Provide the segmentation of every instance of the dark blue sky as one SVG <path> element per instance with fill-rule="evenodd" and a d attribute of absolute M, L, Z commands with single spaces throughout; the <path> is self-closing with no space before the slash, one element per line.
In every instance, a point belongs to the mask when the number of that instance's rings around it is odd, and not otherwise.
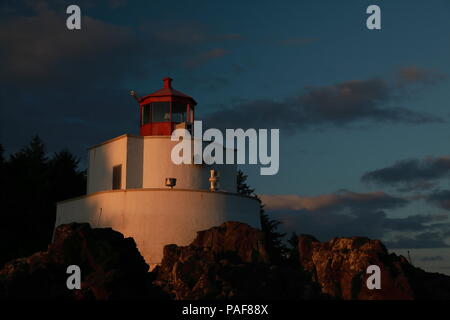
<path fill-rule="evenodd" d="M 36 132 L 44 139 L 50 152 L 66 147 L 84 158 L 86 147 L 124 133 L 138 133 L 138 108 L 127 92 L 134 88 L 141 96 L 161 88 L 163 77 L 172 76 L 174 87 L 194 97 L 199 104 L 198 113 L 211 126 L 279 128 L 281 133 L 280 172 L 275 176 L 259 176 L 259 167 L 243 166 L 258 194 L 265 194 L 269 212 L 284 221 L 286 230 L 313 233 L 320 238 L 360 234 L 383 239 L 390 247 L 431 248 L 448 247 L 450 236 L 447 214 L 450 209 L 449 161 L 450 121 L 449 99 L 450 95 L 450 2 L 443 0 L 421 1 L 182 1 L 3 1 L 0 6 L 1 142 L 9 153 L 23 147 Z M 82 11 L 82 31 L 68 31 L 65 26 L 67 4 L 78 4 Z M 366 7 L 374 3 L 381 7 L 382 29 L 371 31 L 366 28 Z"/>

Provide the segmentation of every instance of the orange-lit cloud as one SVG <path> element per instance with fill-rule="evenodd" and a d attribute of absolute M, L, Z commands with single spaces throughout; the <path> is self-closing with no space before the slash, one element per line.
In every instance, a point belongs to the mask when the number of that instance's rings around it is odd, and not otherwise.
<path fill-rule="evenodd" d="M 265 206 L 269 210 L 303 210 L 314 211 L 339 206 L 353 206 L 358 205 L 362 206 L 379 203 L 379 208 L 383 208 L 390 207 L 405 203 L 407 200 L 396 198 L 380 191 L 376 192 L 362 193 L 347 191 L 339 191 L 341 192 L 330 194 L 326 194 L 312 197 L 296 195 L 262 195 L 260 197 Z"/>

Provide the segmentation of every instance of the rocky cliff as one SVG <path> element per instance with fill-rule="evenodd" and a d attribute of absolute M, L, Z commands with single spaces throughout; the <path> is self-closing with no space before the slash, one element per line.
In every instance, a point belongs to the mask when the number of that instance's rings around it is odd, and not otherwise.
<path fill-rule="evenodd" d="M 234 222 L 226 222 L 220 226 L 199 232 L 196 238 L 191 245 L 182 247 L 174 245 L 166 246 L 161 267 L 155 270 L 158 279 L 155 283 L 176 299 L 305 299 L 322 298 L 318 286 L 311 282 L 301 269 L 290 266 L 275 266 L 270 263 L 263 239 L 264 239 L 262 232 L 245 224 Z"/>
<path fill-rule="evenodd" d="M 311 276 L 311 280 L 319 285 L 323 293 L 338 298 L 349 300 L 392 300 L 431 299 L 450 299 L 450 277 L 440 274 L 427 272 L 413 266 L 402 256 L 398 256 L 392 253 L 390 255 L 380 240 L 373 240 L 363 237 L 341 238 L 335 238 L 325 242 L 320 242 L 310 235 L 303 235 L 298 238 L 298 246 L 300 265 Z M 369 265 L 377 265 L 381 272 L 381 289 L 369 290 L 366 284 L 367 278 L 371 275 L 366 272 Z"/>
<path fill-rule="evenodd" d="M 94 299 L 99 300 L 112 299 L 156 297 L 163 297 L 159 290 L 151 286 L 152 276 L 147 272 L 149 267 L 140 254 L 132 238 L 124 238 L 122 234 L 111 229 L 91 229 L 89 225 L 73 223 L 59 226 L 55 232 L 54 242 L 50 244 L 47 251 L 36 253 L 30 257 L 14 260 L 6 264 L 0 272 L 0 298 L 21 299 L 46 299 L 79 300 Z M 67 290 L 66 281 L 69 276 L 66 272 L 69 265 L 78 265 L 81 270 L 81 290 Z"/>
<path fill-rule="evenodd" d="M 245 224 L 234 222 L 226 222 L 220 226 L 199 232 L 193 242 L 187 246 L 169 245 L 165 247 L 162 264 L 152 272 L 148 272 L 148 266 L 138 251 L 134 241 L 111 229 L 91 229 L 88 224 L 75 224 L 63 225 L 57 228 L 54 241 L 45 252 L 39 252 L 29 257 L 8 262 L 0 272 L 0 298 L 63 299 L 75 300 L 98 299 L 308 299 L 450 299 L 450 277 L 440 274 L 428 273 L 409 264 L 405 258 L 389 253 L 380 241 L 361 237 L 345 238 L 336 238 L 323 243 L 310 236 L 303 235 L 298 238 L 298 258 L 296 262 L 291 259 L 280 265 L 275 265 L 270 261 L 262 232 Z M 82 271 L 81 290 L 68 290 L 66 286 L 67 275 L 66 268 L 70 265 L 79 265 Z M 379 265 L 381 272 L 381 289 L 369 290 L 366 285 L 367 275 L 366 270 L 369 265 Z"/>
<path fill-rule="evenodd" d="M 320 285 L 323 293 L 344 299 L 414 299 L 414 291 L 404 269 L 409 263 L 402 257 L 390 254 L 379 240 L 372 240 L 363 237 L 343 238 L 335 238 L 327 242 L 320 243 L 313 236 L 299 236 L 299 249 L 300 265 L 311 274 L 312 280 Z M 380 267 L 381 275 L 381 289 L 368 289 L 366 282 L 369 275 L 366 271 L 369 265 L 376 265 Z"/>

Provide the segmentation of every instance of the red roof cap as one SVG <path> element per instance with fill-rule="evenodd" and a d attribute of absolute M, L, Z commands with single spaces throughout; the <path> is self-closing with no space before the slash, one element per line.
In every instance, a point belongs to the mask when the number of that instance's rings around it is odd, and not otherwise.
<path fill-rule="evenodd" d="M 167 77 L 163 79 L 164 84 L 164 88 L 168 89 L 172 89 L 171 82 L 172 84 L 173 79 L 169 77 Z"/>
<path fill-rule="evenodd" d="M 167 77 L 163 79 L 163 84 L 164 82 L 163 88 L 146 96 L 140 98 L 139 100 L 142 101 L 152 97 L 168 97 L 172 96 L 184 98 L 192 100 L 196 105 L 196 101 L 191 97 L 179 91 L 172 88 L 172 83 L 173 79 L 169 77 Z"/>

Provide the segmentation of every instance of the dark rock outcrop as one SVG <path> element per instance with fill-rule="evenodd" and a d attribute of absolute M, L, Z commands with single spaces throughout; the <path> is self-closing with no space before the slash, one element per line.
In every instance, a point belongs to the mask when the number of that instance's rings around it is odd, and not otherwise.
<path fill-rule="evenodd" d="M 110 299 L 154 297 L 161 297 L 158 289 L 151 285 L 151 275 L 147 272 L 149 267 L 140 254 L 132 238 L 124 238 L 122 234 L 109 228 L 103 229 L 91 229 L 89 224 L 81 224 L 74 223 L 60 226 L 56 229 L 54 241 L 48 248 L 47 252 L 39 252 L 29 257 L 10 261 L 0 272 L 0 298 L 41 299 Z M 66 272 L 68 265 L 78 265 L 81 270 L 81 290 L 68 290 L 66 283 L 69 276 Z"/>
<path fill-rule="evenodd" d="M 378 240 L 371 240 L 365 237 L 335 238 L 325 242 L 320 242 L 311 236 L 303 235 L 298 238 L 298 244 L 300 264 L 311 276 L 313 281 L 319 284 L 323 293 L 338 298 L 364 300 L 376 300 L 399 299 L 403 300 L 416 299 L 450 299 L 450 277 L 438 274 L 428 273 L 411 265 L 404 257 L 389 253 L 382 243 Z M 369 290 L 366 284 L 367 278 L 371 275 L 366 273 L 367 267 L 371 265 L 376 265 L 380 267 L 381 279 L 381 289 Z"/>
<path fill-rule="evenodd" d="M 196 238 L 191 245 L 182 247 L 171 245 L 165 247 L 163 260 L 161 265 L 157 270 L 157 284 L 176 299 L 286 299 L 319 298 L 320 294 L 317 286 L 308 281 L 300 269 L 288 266 L 271 266 L 265 246 L 262 232 L 245 224 L 234 222 L 226 222 L 220 226 L 199 232 Z"/>
<path fill-rule="evenodd" d="M 122 234 L 111 229 L 91 229 L 88 224 L 71 224 L 59 226 L 55 232 L 55 239 L 46 252 L 39 252 L 29 257 L 10 261 L 0 272 L 0 299 L 58 299 L 62 300 L 111 299 L 335 299 L 450 299 L 450 276 L 426 272 L 409 264 L 404 257 L 389 253 L 380 241 L 362 237 L 336 238 L 326 242 L 320 242 L 313 237 L 305 235 L 298 237 L 298 260 L 292 258 L 281 265 L 275 265 L 270 261 L 262 232 L 245 224 L 236 222 L 226 222 L 220 226 L 199 232 L 193 242 L 187 246 L 167 245 L 164 250 L 164 257 L 161 265 L 152 272 L 148 272 L 148 266 L 138 251 L 133 238 L 124 238 Z M 81 290 L 67 290 L 66 281 L 69 276 L 66 272 L 68 265 L 78 265 L 81 269 Z M 381 290 L 369 290 L 365 282 L 369 276 L 366 272 L 368 265 L 378 265 L 381 271 Z"/>
<path fill-rule="evenodd" d="M 197 236 L 191 244 L 191 246 L 199 248 L 206 248 L 212 253 L 216 255 L 232 254 L 238 257 L 243 263 L 269 263 L 269 257 L 265 246 L 263 233 L 259 230 L 253 228 L 246 224 L 238 222 L 224 222 L 221 226 L 211 228 L 207 230 L 197 232 Z"/>

